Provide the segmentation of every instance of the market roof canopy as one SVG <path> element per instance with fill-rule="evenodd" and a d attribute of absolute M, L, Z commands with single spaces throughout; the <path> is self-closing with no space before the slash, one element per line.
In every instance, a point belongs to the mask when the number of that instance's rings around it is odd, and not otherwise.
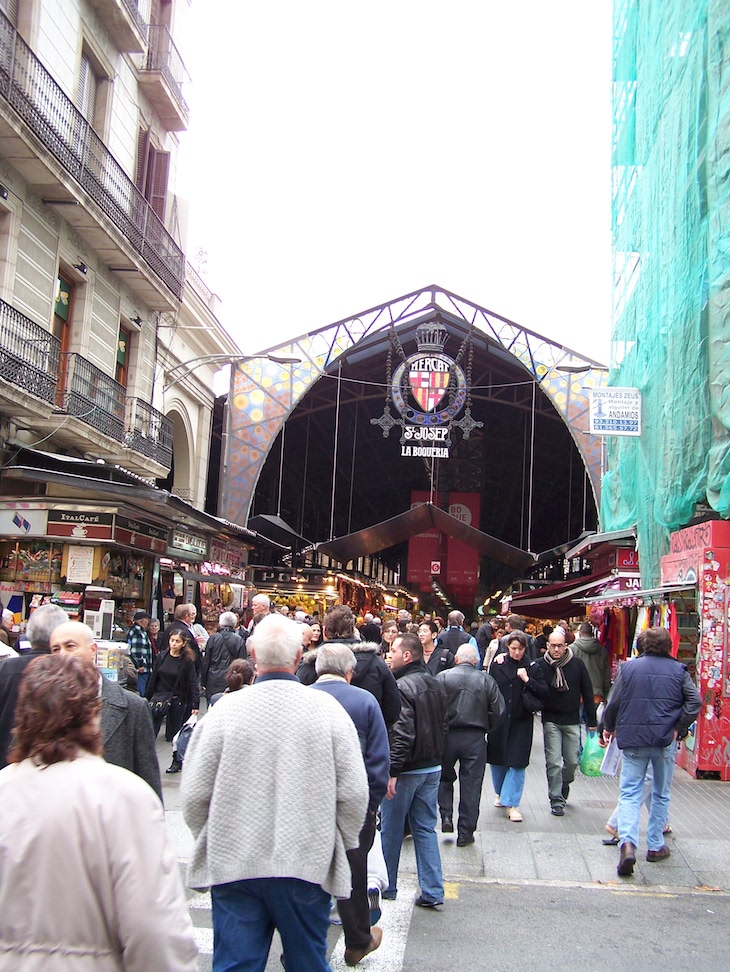
<path fill-rule="evenodd" d="M 317 544 L 316 549 L 343 564 L 366 555 L 372 554 L 405 541 L 434 527 L 445 534 L 474 548 L 481 554 L 520 572 L 534 565 L 535 559 L 533 554 L 515 547 L 472 527 L 430 503 L 424 503 L 387 520 L 351 534 Z"/>
<path fill-rule="evenodd" d="M 261 536 L 285 547 L 302 547 L 311 545 L 311 542 L 300 535 L 284 520 L 279 515 L 265 514 L 260 514 L 250 518 L 247 527 Z"/>

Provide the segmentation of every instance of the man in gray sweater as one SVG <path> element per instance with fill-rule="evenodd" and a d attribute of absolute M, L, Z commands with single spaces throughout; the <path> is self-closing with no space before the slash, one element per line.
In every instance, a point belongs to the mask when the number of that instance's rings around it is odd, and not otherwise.
<path fill-rule="evenodd" d="M 313 692 L 294 676 L 302 654 L 300 625 L 280 614 L 269 614 L 258 623 L 246 644 L 259 672 L 254 685 L 224 696 L 196 727 L 186 755 L 182 786 L 182 812 L 196 842 L 187 878 L 192 889 L 211 889 L 214 942 L 214 967 L 235 968 L 245 956 L 252 969 L 265 967 L 274 928 L 280 932 L 287 972 L 329 972 L 326 954 L 331 896 L 348 898 L 352 889 L 347 851 L 357 847 L 369 802 L 368 782 L 355 724 L 341 704 L 325 692 Z"/>

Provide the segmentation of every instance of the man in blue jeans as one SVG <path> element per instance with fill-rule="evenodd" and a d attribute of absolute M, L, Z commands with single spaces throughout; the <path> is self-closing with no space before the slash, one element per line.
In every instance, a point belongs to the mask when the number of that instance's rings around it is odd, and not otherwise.
<path fill-rule="evenodd" d="M 303 686 L 295 676 L 302 655 L 301 626 L 277 613 L 267 615 L 257 624 L 247 643 L 258 672 L 255 683 L 242 691 L 229 693 L 206 714 L 193 733 L 186 756 L 181 793 L 183 816 L 196 841 L 187 877 L 192 889 L 211 888 L 214 943 L 213 972 L 261 972 L 265 967 L 275 927 L 280 933 L 287 972 L 331 972 L 326 953 L 331 897 L 347 898 L 351 891 L 351 873 L 346 851 L 357 848 L 369 801 L 368 781 L 355 724 L 341 704 L 326 693 Z"/>
<path fill-rule="evenodd" d="M 144 697 L 146 688 L 154 661 L 152 645 L 147 630 L 151 616 L 145 610 L 136 610 L 133 616 L 133 624 L 128 632 L 127 639 L 130 657 L 137 671 L 137 688 L 140 696 Z"/>
<path fill-rule="evenodd" d="M 448 701 L 443 683 L 429 672 L 423 660 L 423 650 L 417 635 L 405 632 L 396 638 L 391 649 L 391 668 L 396 679 L 401 699 L 400 715 L 390 730 L 390 776 L 386 798 L 381 808 L 383 852 L 388 872 L 389 885 L 382 895 L 383 899 L 395 899 L 397 892 L 397 876 L 405 821 L 407 816 L 415 846 L 418 876 L 421 893 L 414 903 L 420 907 L 435 907 L 443 904 L 444 894 L 440 852 L 436 831 L 438 796 L 442 759 L 448 727 Z"/>
<path fill-rule="evenodd" d="M 622 757 L 618 818 L 620 857 L 617 869 L 619 876 L 631 876 L 635 864 L 639 833 L 639 821 L 644 780 L 649 763 L 653 769 L 652 799 L 647 828 L 647 862 L 658 862 L 671 856 L 664 841 L 663 828 L 668 816 L 673 764 L 677 739 L 683 739 L 701 709 L 701 697 L 686 667 L 671 656 L 671 637 L 665 628 L 650 628 L 642 634 L 644 654 L 621 667 L 604 714 L 604 742 L 608 743 L 615 732 Z"/>
<path fill-rule="evenodd" d="M 549 636 L 547 650 L 544 656 L 536 662 L 542 669 L 549 693 L 543 704 L 542 716 L 548 793 L 553 815 L 562 817 L 579 762 L 580 740 L 580 708 L 582 700 L 589 732 L 594 732 L 597 727 L 596 709 L 593 699 L 593 690 L 589 674 L 583 662 L 573 654 L 562 628 L 558 626 Z"/>

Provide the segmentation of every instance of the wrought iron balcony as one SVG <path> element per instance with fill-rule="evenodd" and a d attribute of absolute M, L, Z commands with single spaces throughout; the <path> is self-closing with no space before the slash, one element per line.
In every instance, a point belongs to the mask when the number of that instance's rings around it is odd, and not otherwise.
<path fill-rule="evenodd" d="M 120 442 L 124 440 L 126 404 L 126 391 L 124 387 L 77 353 L 61 353 L 58 377 L 56 403 L 59 408 L 100 432 Z"/>
<path fill-rule="evenodd" d="M 23 315 L 4 301 L 0 300 L 0 377 L 48 403 L 54 403 L 56 391 L 56 379 L 59 363 L 60 343 L 53 334 Z"/>
<path fill-rule="evenodd" d="M 6 16 L 0 12 L 0 101 L 4 100 L 72 177 L 87 193 L 176 298 L 182 299 L 185 268 L 184 254 L 167 232 L 163 223 L 97 134 L 25 43 Z"/>
<path fill-rule="evenodd" d="M 127 402 L 126 415 L 126 432 L 124 440 L 126 446 L 169 468 L 172 460 L 173 432 L 173 425 L 171 420 L 139 398 L 128 398 Z"/>
<path fill-rule="evenodd" d="M 137 0 L 90 0 L 91 5 L 95 8 L 101 21 L 105 26 L 111 38 L 119 50 L 130 53 L 138 53 L 143 51 L 147 34 L 147 25 L 145 21 L 145 17 L 141 14 Z"/>
<path fill-rule="evenodd" d="M 182 59 L 167 28 L 161 25 L 149 24 L 148 29 L 148 53 L 139 80 L 147 93 L 161 119 L 168 129 L 172 131 L 186 130 L 189 121 L 189 109 L 182 93 L 182 86 L 188 76 Z"/>

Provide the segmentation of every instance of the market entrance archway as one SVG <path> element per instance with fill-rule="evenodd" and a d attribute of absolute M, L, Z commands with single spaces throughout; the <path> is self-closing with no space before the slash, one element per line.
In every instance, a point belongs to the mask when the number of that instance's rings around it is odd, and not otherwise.
<path fill-rule="evenodd" d="M 228 443 L 222 516 L 243 523 L 251 513 L 277 513 L 315 543 L 374 525 L 409 508 L 411 490 L 437 488 L 440 492 L 477 491 L 482 496 L 480 530 L 518 548 L 539 552 L 578 536 L 585 529 L 595 529 L 601 470 L 601 441 L 588 434 L 588 387 L 606 383 L 605 367 L 434 285 L 284 344 L 234 368 L 229 398 Z M 483 424 L 456 440 L 452 456 L 429 470 L 427 461 L 401 458 L 397 432 L 387 438 L 382 420 L 387 394 L 388 359 L 396 342 L 411 350 L 419 323 L 436 320 L 446 329 L 452 357 L 468 336 L 471 348 L 470 401 L 472 419 Z M 483 564 L 483 588 L 501 584 L 505 576 L 497 564 Z M 403 563 L 403 549 L 381 552 L 386 561 Z"/>

